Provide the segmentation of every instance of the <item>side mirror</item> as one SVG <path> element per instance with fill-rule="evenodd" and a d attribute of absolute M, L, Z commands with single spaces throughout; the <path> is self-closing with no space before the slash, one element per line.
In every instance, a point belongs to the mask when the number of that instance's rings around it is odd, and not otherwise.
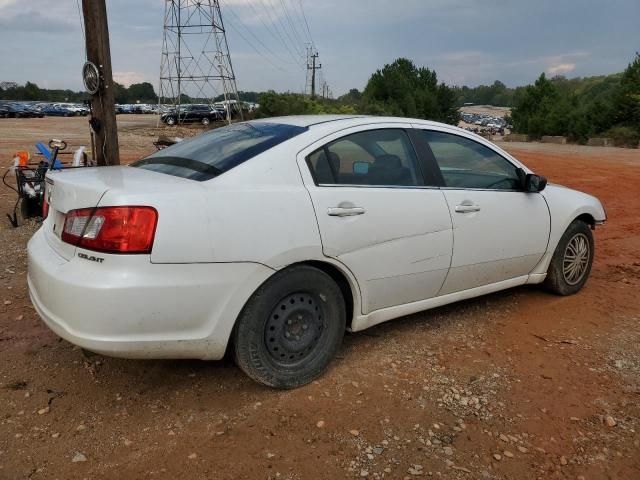
<path fill-rule="evenodd" d="M 547 179 L 543 176 L 532 174 L 527 174 L 525 180 L 525 191 L 534 193 L 535 192 L 541 192 L 546 188 L 547 184 Z"/>

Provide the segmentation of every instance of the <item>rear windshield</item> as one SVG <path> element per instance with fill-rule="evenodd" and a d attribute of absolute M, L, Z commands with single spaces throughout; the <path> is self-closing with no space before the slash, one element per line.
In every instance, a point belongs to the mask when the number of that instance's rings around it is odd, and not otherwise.
<path fill-rule="evenodd" d="M 168 148 L 161 150 L 146 158 L 132 164 L 131 166 L 145 169 L 198 181 L 205 181 L 213 178 L 241 164 L 273 147 L 306 131 L 307 127 L 261 122 L 246 122 L 219 128 L 190 139 L 182 141 Z"/>

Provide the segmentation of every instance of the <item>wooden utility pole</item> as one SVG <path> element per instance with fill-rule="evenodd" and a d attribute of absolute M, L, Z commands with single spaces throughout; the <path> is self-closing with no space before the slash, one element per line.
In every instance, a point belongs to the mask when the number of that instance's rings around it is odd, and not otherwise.
<path fill-rule="evenodd" d="M 307 69 L 311 71 L 311 98 L 315 100 L 316 94 L 316 71 L 322 68 L 321 64 L 317 65 L 316 62 L 319 55 L 317 52 L 309 56 L 310 60 L 311 58 L 311 63 L 308 62 Z"/>
<path fill-rule="evenodd" d="M 87 61 L 96 65 L 100 73 L 100 87 L 97 93 L 91 97 L 92 117 L 90 122 L 94 133 L 95 147 L 93 152 L 97 165 L 102 166 L 120 164 L 118 139 L 115 109 L 115 90 L 112 74 L 109 35 L 106 6 L 106 0 L 82 0 L 82 5 L 86 37 L 86 43 Z"/>

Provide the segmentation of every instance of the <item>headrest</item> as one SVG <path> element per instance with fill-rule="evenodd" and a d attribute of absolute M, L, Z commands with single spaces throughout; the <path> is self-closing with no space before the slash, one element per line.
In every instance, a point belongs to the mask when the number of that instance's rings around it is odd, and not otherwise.
<path fill-rule="evenodd" d="M 397 169 L 402 168 L 402 161 L 398 156 L 389 154 L 381 155 L 376 157 L 374 165 L 379 168 L 392 169 Z"/>

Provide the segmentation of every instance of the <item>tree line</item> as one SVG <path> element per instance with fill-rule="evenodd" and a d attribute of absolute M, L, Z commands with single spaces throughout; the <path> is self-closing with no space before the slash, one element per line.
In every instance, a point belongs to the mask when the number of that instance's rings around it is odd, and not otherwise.
<path fill-rule="evenodd" d="M 27 82 L 23 85 L 11 84 L 5 84 L 5 89 L 0 84 L 0 100 L 32 101 L 49 102 L 62 102 L 81 103 L 88 99 L 89 95 L 85 92 L 66 89 L 46 89 L 38 87 L 37 83 Z M 147 82 L 137 83 L 126 87 L 115 82 L 115 95 L 116 103 L 122 104 L 135 103 L 158 103 L 158 98 L 152 84 Z"/>
<path fill-rule="evenodd" d="M 530 86 L 510 88 L 500 81 L 476 87 L 453 87 L 438 81 L 436 72 L 425 67 L 416 66 L 410 59 L 400 58 L 373 73 L 362 91 L 354 89 L 336 99 L 312 98 L 306 95 L 288 92 L 239 92 L 240 100 L 261 104 L 257 116 L 262 117 L 302 114 L 320 114 L 325 113 L 386 115 L 428 119 L 456 125 L 459 119 L 459 107 L 467 103 L 512 107 L 511 121 L 515 132 L 527 134 L 535 139 L 545 135 L 567 136 L 571 141 L 584 142 L 591 136 L 610 136 L 618 144 L 636 146 L 640 138 L 640 54 L 635 57 L 623 73 L 604 76 L 570 79 L 560 76 L 548 79 L 544 73 Z M 24 85 L 12 85 L 3 89 L 0 84 L 0 99 L 80 102 L 88 96 L 83 92 L 41 89 L 34 83 L 28 82 Z M 158 98 L 151 83 L 144 82 L 126 87 L 116 84 L 116 103 L 157 103 Z M 198 101 L 183 95 L 183 102 Z M 216 101 L 225 99 L 221 94 Z"/>
<path fill-rule="evenodd" d="M 611 137 L 617 145 L 636 147 L 640 140 L 640 55 L 636 54 L 635 58 L 623 73 L 604 77 L 597 77 L 575 80 L 568 80 L 562 76 L 549 79 L 543 74 L 531 85 L 516 93 L 512 114 L 512 121 L 515 132 L 528 134 L 534 139 L 546 135 L 567 136 L 570 140 L 582 143 L 592 136 Z"/>
<path fill-rule="evenodd" d="M 90 97 L 86 92 L 67 89 L 45 89 L 32 82 L 27 82 L 23 85 L 19 85 L 13 82 L 0 83 L 0 100 L 82 103 Z M 137 103 L 148 104 L 157 104 L 159 99 L 152 84 L 148 82 L 137 83 L 126 87 L 114 81 L 116 104 L 133 104 Z M 254 103 L 258 102 L 260 92 L 244 92 L 240 91 L 239 96 L 242 101 Z M 187 95 L 182 96 L 183 103 L 207 103 L 203 99 L 192 98 Z M 224 100 L 224 95 L 220 95 L 213 100 L 217 102 Z"/>
<path fill-rule="evenodd" d="M 258 114 L 266 117 L 273 116 L 312 113 L 363 114 L 397 116 L 429 119 L 451 124 L 457 124 L 459 117 L 456 93 L 454 89 L 438 81 L 436 72 L 424 67 L 419 67 L 406 58 L 400 58 L 376 71 L 370 78 L 363 92 L 353 89 L 337 99 L 311 98 L 305 95 L 292 93 L 280 94 L 272 91 L 262 94 L 259 98 L 260 107 Z"/>

